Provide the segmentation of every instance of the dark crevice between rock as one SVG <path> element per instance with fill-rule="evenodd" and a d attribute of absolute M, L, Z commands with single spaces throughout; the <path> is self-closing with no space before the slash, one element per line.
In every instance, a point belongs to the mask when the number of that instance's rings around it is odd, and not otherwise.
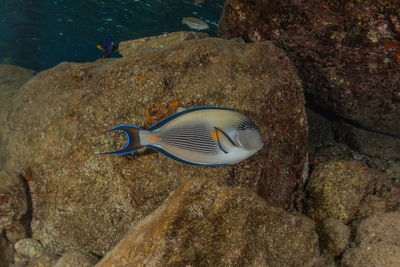
<path fill-rule="evenodd" d="M 357 128 L 365 130 L 370 132 L 379 134 L 392 137 L 395 138 L 400 138 L 400 135 L 390 134 L 392 133 L 387 133 L 364 127 L 357 122 L 340 116 L 333 111 L 327 110 L 322 107 L 314 102 L 313 100 L 312 102 L 313 97 L 311 94 L 305 93 L 306 103 L 306 107 L 310 109 L 316 113 L 324 117 L 330 121 L 339 123 L 340 122 L 345 123 Z"/>
<path fill-rule="evenodd" d="M 102 256 L 93 252 L 90 252 L 88 253 L 96 257 L 97 257 L 98 260 L 100 260 L 105 256 Z"/>
<path fill-rule="evenodd" d="M 32 236 L 32 231 L 31 224 L 33 216 L 33 209 L 31 193 L 29 185 L 27 180 L 23 174 L 21 173 L 19 176 L 20 180 L 21 179 L 24 186 L 27 204 L 27 210 L 25 214 L 20 218 L 20 222 L 25 226 L 27 237 L 31 238 Z"/>

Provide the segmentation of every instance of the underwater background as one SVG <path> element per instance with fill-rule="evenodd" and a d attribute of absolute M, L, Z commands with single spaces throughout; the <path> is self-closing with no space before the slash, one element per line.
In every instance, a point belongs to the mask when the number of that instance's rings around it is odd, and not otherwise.
<path fill-rule="evenodd" d="M 38 71 L 50 68 L 63 61 L 82 62 L 93 61 L 102 56 L 102 52 L 96 48 L 96 44 L 103 44 L 106 35 L 110 34 L 116 43 L 125 40 L 129 40 L 166 33 L 191 29 L 181 23 L 182 17 L 196 17 L 206 22 L 211 27 L 204 31 L 211 36 L 216 36 L 218 21 L 223 8 L 224 0 L 208 1 L 201 4 L 195 4 L 193 0 L 175 0 L 171 1 L 151 0 L 144 1 L 134 0 L 106 0 L 100 1 L 94 0 L 82 1 L 46 0 L 0 0 L 0 63 L 17 65 Z M 114 53 L 112 57 L 118 57 L 119 53 Z"/>

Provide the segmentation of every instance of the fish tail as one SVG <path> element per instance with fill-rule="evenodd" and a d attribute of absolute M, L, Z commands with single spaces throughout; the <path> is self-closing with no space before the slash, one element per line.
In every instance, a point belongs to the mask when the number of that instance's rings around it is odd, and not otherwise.
<path fill-rule="evenodd" d="M 136 151 L 142 148 L 143 146 L 142 144 L 141 146 L 139 132 L 143 130 L 144 129 L 135 126 L 127 125 L 120 125 L 105 132 L 121 131 L 124 132 L 127 136 L 128 139 L 127 144 L 125 147 L 119 150 L 111 152 L 102 153 L 100 154 L 118 155 L 131 153 Z"/>

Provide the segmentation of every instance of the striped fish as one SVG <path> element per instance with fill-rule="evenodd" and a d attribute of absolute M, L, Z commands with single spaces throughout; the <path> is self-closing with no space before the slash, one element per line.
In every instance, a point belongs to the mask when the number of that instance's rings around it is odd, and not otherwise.
<path fill-rule="evenodd" d="M 193 17 L 186 17 L 181 20 L 182 24 L 186 24 L 188 26 L 192 29 L 199 30 L 204 30 L 209 28 L 208 24 L 201 20 Z"/>
<path fill-rule="evenodd" d="M 263 140 L 255 124 L 248 117 L 233 109 L 213 107 L 198 107 L 181 111 L 166 118 L 146 129 L 130 125 L 121 125 L 111 129 L 107 132 L 118 131 L 123 131 L 128 137 L 127 145 L 120 150 L 102 154 L 120 155 L 134 152 L 144 147 L 150 148 L 178 162 L 185 164 L 199 166 L 223 166 L 233 164 L 248 158 L 254 154 L 263 147 Z"/>

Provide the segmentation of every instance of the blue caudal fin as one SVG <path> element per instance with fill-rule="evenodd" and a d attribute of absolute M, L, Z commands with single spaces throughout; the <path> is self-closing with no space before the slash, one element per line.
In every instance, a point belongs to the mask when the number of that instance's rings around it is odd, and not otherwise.
<path fill-rule="evenodd" d="M 128 140 L 127 141 L 127 145 L 123 148 L 119 150 L 111 152 L 102 153 L 100 154 L 119 155 L 126 154 L 134 152 L 144 147 L 140 144 L 140 139 L 139 132 L 144 129 L 135 126 L 127 125 L 120 125 L 105 132 L 121 131 L 124 132 L 127 136 Z"/>

